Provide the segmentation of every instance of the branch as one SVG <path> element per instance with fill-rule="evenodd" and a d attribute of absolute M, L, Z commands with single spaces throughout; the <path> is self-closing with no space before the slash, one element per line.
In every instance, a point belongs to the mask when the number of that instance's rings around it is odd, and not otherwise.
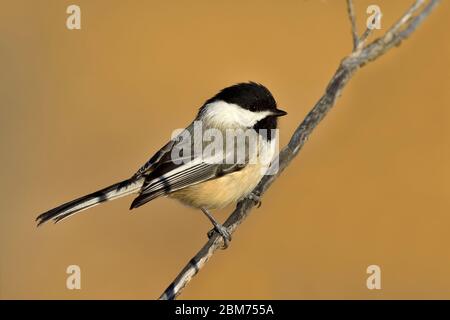
<path fill-rule="evenodd" d="M 294 132 L 287 146 L 283 148 L 279 154 L 279 169 L 276 175 L 265 175 L 253 192 L 262 196 L 265 192 L 297 155 L 307 140 L 313 130 L 320 122 L 334 105 L 342 90 L 356 71 L 367 63 L 375 60 L 393 47 L 397 46 L 411 34 L 438 4 L 441 0 L 430 0 L 427 5 L 423 6 L 425 0 L 417 0 L 401 18 L 383 36 L 364 46 L 361 42 L 361 38 L 358 38 L 354 24 L 355 19 L 351 0 L 347 2 L 354 39 L 354 51 L 343 59 L 328 85 L 323 96 L 318 101 L 303 121 Z M 184 288 L 205 265 L 215 252 L 223 246 L 223 238 L 214 231 L 211 237 L 195 256 L 191 259 L 176 278 L 168 287 L 159 299 L 163 300 L 174 299 L 181 293 Z M 228 230 L 231 235 L 247 217 L 255 204 L 253 200 L 245 199 L 238 203 L 236 208 L 223 224 Z M 364 41 L 368 36 L 363 36 Z"/>
<path fill-rule="evenodd" d="M 353 50 L 355 51 L 359 46 L 359 42 L 360 40 L 358 36 L 356 24 L 356 20 L 353 3 L 353 0 L 347 0 L 347 7 L 348 15 L 350 20 L 351 26 L 352 35 L 353 39 Z"/>

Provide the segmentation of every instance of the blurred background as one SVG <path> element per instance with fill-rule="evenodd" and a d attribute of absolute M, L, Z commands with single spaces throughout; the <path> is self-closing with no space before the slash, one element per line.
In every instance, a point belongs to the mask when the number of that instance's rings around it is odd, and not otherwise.
<path fill-rule="evenodd" d="M 37 229 L 34 220 L 39 213 L 128 177 L 171 137 L 172 130 L 188 125 L 204 101 L 226 85 L 251 80 L 266 84 L 288 116 L 281 119 L 281 146 L 285 145 L 296 127 L 319 98 L 342 58 L 351 51 L 352 40 L 344 0 L 242 1 L 43 1 L 1 0 L 0 16 L 0 129 L 1 152 L 0 217 L 0 299 L 47 299 L 156 299 L 204 243 L 211 223 L 199 212 L 162 197 L 132 212 L 128 211 L 132 198 L 128 197 L 91 209 L 57 225 L 49 224 Z M 444 1 L 409 40 L 355 74 L 335 107 L 315 131 L 301 153 L 264 196 L 261 209 L 255 210 L 235 234 L 228 250 L 218 252 L 179 297 L 186 299 L 330 299 L 450 298 L 450 84 L 449 1 Z M 410 5 L 412 0 L 378 1 L 383 14 L 381 35 Z M 73 3 L 81 7 L 81 30 L 66 29 L 66 7 Z M 66 267 L 73 264 L 81 267 L 81 290 L 66 289 Z M 373 264 L 381 266 L 381 290 L 366 289 L 367 267 Z M 362 33 L 367 18 L 366 9 L 373 1 L 355 0 L 359 29 Z M 215 213 L 222 222 L 234 207 Z"/>

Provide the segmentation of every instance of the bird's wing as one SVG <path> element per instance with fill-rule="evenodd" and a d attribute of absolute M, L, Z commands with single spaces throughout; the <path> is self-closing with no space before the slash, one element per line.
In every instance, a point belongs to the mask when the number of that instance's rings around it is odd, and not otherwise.
<path fill-rule="evenodd" d="M 172 156 L 173 151 L 179 141 L 175 138 L 153 156 L 138 172 L 140 175 L 145 177 L 145 181 L 141 189 L 140 194 L 132 203 L 131 209 L 138 207 L 158 197 L 204 181 L 216 178 L 232 172 L 240 170 L 245 167 L 248 162 L 248 155 L 246 154 L 244 161 L 229 164 L 224 161 L 227 155 L 225 150 L 222 154 L 210 155 L 206 158 L 203 154 L 196 158 L 190 154 L 181 158 L 177 158 L 178 161 L 173 161 Z M 191 141 L 191 150 L 194 150 L 194 141 Z M 203 148 L 207 147 L 208 143 L 203 142 Z M 191 126 L 186 129 L 191 132 L 192 128 Z"/>
<path fill-rule="evenodd" d="M 177 165 L 168 163 L 164 168 L 160 167 L 151 173 L 146 179 L 139 195 L 133 202 L 130 209 L 136 208 L 160 196 L 169 194 L 173 192 L 204 181 L 216 178 L 228 173 L 240 170 L 246 165 L 244 164 L 219 164 L 207 163 L 197 158 L 185 164 Z M 166 173 L 159 175 L 160 170 Z"/>

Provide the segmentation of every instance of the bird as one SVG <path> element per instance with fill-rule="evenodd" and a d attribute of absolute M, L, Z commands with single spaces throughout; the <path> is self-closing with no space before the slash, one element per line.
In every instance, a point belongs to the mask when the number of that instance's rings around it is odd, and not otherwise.
<path fill-rule="evenodd" d="M 252 191 L 269 169 L 270 163 L 276 156 L 276 141 L 278 137 L 278 130 L 277 118 L 288 113 L 277 107 L 277 102 L 269 90 L 262 84 L 250 81 L 235 84 L 224 88 L 202 105 L 192 123 L 172 138 L 129 178 L 105 188 L 63 204 L 39 215 L 36 219 L 38 227 L 48 221 L 59 222 L 75 214 L 105 202 L 133 194 L 138 195 L 131 203 L 130 210 L 135 209 L 156 198 L 165 196 L 175 199 L 188 206 L 201 210 L 212 223 L 213 229 L 209 232 L 216 231 L 224 238 L 224 248 L 228 246 L 231 236 L 227 229 L 214 218 L 210 211 L 222 208 L 245 198 L 249 198 L 260 204 L 259 195 Z M 201 152 L 189 152 L 189 148 L 194 150 L 199 139 L 203 151 L 212 146 L 212 139 L 196 136 L 196 129 L 206 132 L 210 131 L 216 134 L 226 135 L 231 133 L 236 134 L 225 149 L 219 144 L 208 156 Z M 234 132 L 256 137 L 256 143 L 250 143 L 251 138 L 244 139 L 244 155 L 237 159 L 240 149 L 234 145 L 240 136 Z M 188 139 L 190 135 L 194 135 L 194 139 Z"/>

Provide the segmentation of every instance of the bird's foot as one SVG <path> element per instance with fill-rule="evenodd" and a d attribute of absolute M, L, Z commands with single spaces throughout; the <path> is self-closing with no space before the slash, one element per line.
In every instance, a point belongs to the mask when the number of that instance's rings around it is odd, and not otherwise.
<path fill-rule="evenodd" d="M 227 228 L 220 224 L 215 224 L 213 229 L 211 229 L 207 234 L 209 239 L 210 238 L 211 238 L 216 231 L 223 239 L 224 245 L 223 243 L 222 249 L 224 249 L 228 248 L 229 244 L 229 243 L 232 239 L 232 237 L 230 233 Z"/>
<path fill-rule="evenodd" d="M 252 192 L 246 197 L 251 200 L 252 200 L 257 208 L 259 208 L 260 207 L 262 203 L 260 195 L 259 196 L 256 192 Z"/>

